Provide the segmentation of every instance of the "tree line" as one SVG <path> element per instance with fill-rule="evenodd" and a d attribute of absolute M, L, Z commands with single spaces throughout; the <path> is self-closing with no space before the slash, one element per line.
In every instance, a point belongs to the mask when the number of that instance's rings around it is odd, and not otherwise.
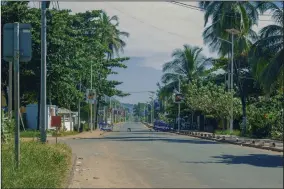
<path fill-rule="evenodd" d="M 188 117 L 189 123 L 197 122 L 197 115 L 201 118 L 201 127 L 205 125 L 213 125 L 215 129 L 226 129 L 230 115 L 230 104 L 234 103 L 234 129 L 242 130 L 242 135 L 258 137 L 270 137 L 279 139 L 283 137 L 283 114 L 284 100 L 283 96 L 284 88 L 284 21 L 283 16 L 284 2 L 256 2 L 232 1 L 228 2 L 208 1 L 200 1 L 198 7 L 204 11 L 204 30 L 202 35 L 205 44 L 209 47 L 212 52 L 218 52 L 219 58 L 206 57 L 202 52 L 202 48 L 186 44 L 181 48 L 173 51 L 171 61 L 164 63 L 163 68 L 163 75 L 158 86 L 157 96 L 163 104 L 168 103 L 165 107 L 161 109 L 161 113 L 168 113 L 166 117 L 160 116 L 170 122 L 174 122 L 177 116 L 177 105 L 173 103 L 171 97 L 174 89 L 178 89 L 178 81 L 180 78 L 182 85 L 181 90 L 185 97 L 184 103 L 181 106 L 181 117 Z M 228 78 L 227 73 L 230 72 L 230 56 L 232 52 L 231 44 L 225 41 L 231 41 L 231 34 L 226 31 L 226 29 L 237 29 L 240 33 L 234 36 L 234 79 L 233 92 L 228 91 Z M 264 27 L 258 32 L 253 31 L 253 27 L 258 25 L 260 21 L 259 17 L 265 13 L 269 13 L 274 23 Z M 232 92 L 234 97 L 233 102 L 230 97 Z M 199 128 L 203 131 L 207 128 Z"/>
<path fill-rule="evenodd" d="M 129 36 L 129 33 L 119 30 L 119 18 L 116 16 L 110 16 L 105 12 L 101 10 L 88 11 L 81 13 L 72 14 L 70 10 L 47 9 L 47 104 L 53 104 L 70 109 L 73 111 L 77 109 L 78 99 L 83 101 L 86 89 L 91 88 L 96 89 L 97 97 L 98 101 L 96 111 L 97 116 L 98 114 L 99 106 L 105 104 L 103 95 L 112 96 L 127 96 L 128 94 L 115 88 L 123 82 L 106 79 L 110 74 L 119 74 L 112 69 L 115 68 L 127 69 L 126 63 L 129 57 L 121 57 L 119 56 L 126 45 L 125 39 Z M 32 103 L 38 103 L 40 100 L 40 81 L 41 59 L 41 43 L 40 39 L 41 17 L 41 10 L 37 8 L 32 8 L 28 6 L 29 2 L 15 2 L 1 1 L 1 17 L 2 35 L 4 24 L 17 22 L 22 23 L 30 23 L 32 27 L 32 61 L 25 63 L 20 62 L 20 101 L 22 106 Z M 1 61 L 2 75 L 2 83 L 1 88 L 7 98 L 8 76 L 9 64 L 2 59 Z M 91 69 L 93 70 L 92 75 L 93 81 L 91 87 Z"/>

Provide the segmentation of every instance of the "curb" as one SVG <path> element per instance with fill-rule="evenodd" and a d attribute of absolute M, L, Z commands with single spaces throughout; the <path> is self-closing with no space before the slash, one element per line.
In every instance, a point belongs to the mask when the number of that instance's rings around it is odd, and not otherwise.
<path fill-rule="evenodd" d="M 70 188 L 70 187 L 72 183 L 72 181 L 74 177 L 75 165 L 76 165 L 77 155 L 73 153 L 72 156 L 72 166 L 70 172 L 69 170 L 68 180 L 67 180 L 64 188 Z"/>
<path fill-rule="evenodd" d="M 256 145 L 247 143 L 236 142 L 225 140 L 224 138 L 220 137 L 220 139 L 205 137 L 196 135 L 188 134 L 180 134 L 176 133 L 174 134 L 181 135 L 189 136 L 202 139 L 210 140 L 221 143 L 226 143 L 242 146 L 250 147 L 259 149 L 268 150 L 276 152 L 283 152 L 283 148 L 281 149 L 271 147 L 267 146 Z"/>
<path fill-rule="evenodd" d="M 235 142 L 226 140 L 221 136 L 217 136 L 221 139 L 213 138 L 213 134 L 212 134 L 210 139 L 210 137 L 206 137 L 190 134 L 189 133 L 187 134 L 171 132 L 169 132 L 178 135 L 190 136 L 193 137 L 203 139 L 209 140 L 221 143 L 226 143 L 236 145 L 250 147 L 259 149 L 268 150 L 276 152 L 283 152 L 283 147 L 282 149 L 276 148 L 275 148 L 268 146 L 256 145 L 252 143 L 253 144 L 239 142 Z M 146 127 L 151 128 L 151 127 L 144 123 L 143 123 Z M 253 138 L 252 141 L 254 141 Z M 199 132 L 198 134 L 200 134 Z"/>

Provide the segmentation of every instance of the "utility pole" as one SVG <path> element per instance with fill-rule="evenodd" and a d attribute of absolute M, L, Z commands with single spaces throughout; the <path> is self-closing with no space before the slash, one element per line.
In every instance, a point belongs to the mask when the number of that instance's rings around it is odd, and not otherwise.
<path fill-rule="evenodd" d="M 112 126 L 112 99 L 111 101 L 112 97 L 110 97 L 110 111 L 111 109 L 110 114 L 110 122 Z"/>
<path fill-rule="evenodd" d="M 97 109 L 97 102 L 98 104 L 97 98 L 97 94 L 95 90 L 95 95 L 94 108 L 94 120 L 93 129 L 91 130 L 95 130 L 95 125 L 97 118 L 97 116 L 96 111 L 100 111 L 95 109 Z"/>
<path fill-rule="evenodd" d="M 46 113 L 47 109 L 46 104 L 46 51 L 46 15 L 47 3 L 46 1 L 42 1 L 41 4 L 41 25 L 42 23 L 41 30 L 41 92 L 40 111 L 40 125 L 41 133 L 40 131 L 41 137 L 41 142 L 45 143 L 46 141 Z"/>
<path fill-rule="evenodd" d="M 92 115 L 93 117 L 92 112 L 92 102 L 91 100 L 90 107 L 90 124 L 89 129 L 90 127 L 90 132 L 92 132 L 93 125 L 92 122 Z M 92 63 L 91 66 L 91 82 L 90 80 L 91 86 L 91 92 L 92 90 Z"/>
<path fill-rule="evenodd" d="M 106 107 L 104 103 L 103 112 L 104 112 L 103 115 L 103 122 L 105 122 L 106 118 Z M 104 102 L 106 102 L 106 96 L 104 94 Z"/>
<path fill-rule="evenodd" d="M 154 99 L 152 99 L 152 113 L 151 122 L 154 126 Z"/>
<path fill-rule="evenodd" d="M 20 101 L 19 82 L 19 60 L 20 56 L 19 51 L 19 23 L 14 23 L 14 109 L 15 115 L 14 113 L 15 119 L 15 155 L 16 165 L 17 169 L 19 167 L 20 153 L 20 144 L 19 140 L 20 136 L 20 119 L 19 115 Z"/>
<path fill-rule="evenodd" d="M 13 76 L 13 62 L 11 61 L 9 61 L 9 84 L 8 97 L 9 95 L 8 100 L 8 114 L 11 119 L 12 116 L 12 100 L 13 92 L 12 88 Z"/>
<path fill-rule="evenodd" d="M 178 103 L 178 134 L 180 131 L 180 103 Z M 180 93 L 181 92 L 180 85 L 180 78 L 178 78 L 179 84 L 178 88 L 179 86 L 178 92 Z"/>
<path fill-rule="evenodd" d="M 146 105 L 144 103 L 144 120 L 146 123 Z"/>
<path fill-rule="evenodd" d="M 116 123 L 117 119 L 117 115 L 116 114 L 117 112 L 114 112 L 114 123 Z M 117 109 L 116 104 L 116 100 L 114 106 L 114 111 L 116 111 L 116 107 Z"/>
<path fill-rule="evenodd" d="M 81 125 L 80 116 L 80 105 L 81 101 L 79 97 L 78 104 L 78 126 L 77 130 L 79 133 Z M 79 90 L 81 93 L 81 75 L 80 78 Z"/>
<path fill-rule="evenodd" d="M 231 112 L 230 127 L 230 131 L 233 132 L 233 119 L 234 121 L 233 116 L 233 77 L 234 71 L 233 73 L 234 61 L 234 35 L 235 34 L 231 33 L 232 39 L 232 47 L 231 62 L 231 81 L 230 79 L 231 85 L 230 83 L 231 87 L 232 98 L 231 103 Z"/>

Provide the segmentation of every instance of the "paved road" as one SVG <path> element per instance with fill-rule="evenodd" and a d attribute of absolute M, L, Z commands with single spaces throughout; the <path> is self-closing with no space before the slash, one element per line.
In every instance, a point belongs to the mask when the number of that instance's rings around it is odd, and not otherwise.
<path fill-rule="evenodd" d="M 71 140 L 65 141 L 73 147 L 73 152 L 77 154 L 81 159 L 75 174 L 71 187 L 120 187 L 153 188 L 176 188 L 207 187 L 238 188 L 283 188 L 283 156 L 279 153 L 228 144 L 218 143 L 201 139 L 194 138 L 187 136 L 179 136 L 171 133 L 151 132 L 141 124 L 135 123 L 127 123 L 115 129 L 115 132 L 108 134 L 102 138 L 94 138 Z M 133 132 L 126 132 L 127 128 L 131 128 Z"/>

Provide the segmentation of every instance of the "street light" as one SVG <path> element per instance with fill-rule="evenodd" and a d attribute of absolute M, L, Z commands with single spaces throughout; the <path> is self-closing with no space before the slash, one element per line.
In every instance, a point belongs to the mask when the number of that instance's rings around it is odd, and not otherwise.
<path fill-rule="evenodd" d="M 221 38 L 217 38 L 219 39 L 226 42 L 231 44 L 232 48 L 231 57 L 231 69 L 230 86 L 230 90 L 232 94 L 231 107 L 231 112 L 230 127 L 230 131 L 233 132 L 233 75 L 234 59 L 234 35 L 236 35 L 240 34 L 240 31 L 237 30 L 232 28 L 233 29 L 226 29 L 225 31 L 231 34 L 231 42 L 227 40 Z"/>

